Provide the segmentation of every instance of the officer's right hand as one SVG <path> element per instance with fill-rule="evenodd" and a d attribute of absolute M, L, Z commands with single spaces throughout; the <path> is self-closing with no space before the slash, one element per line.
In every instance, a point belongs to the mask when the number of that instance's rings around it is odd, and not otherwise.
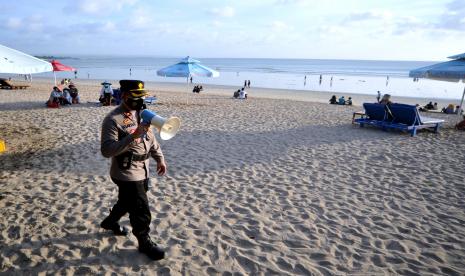
<path fill-rule="evenodd" d="M 149 126 L 150 125 L 146 125 L 140 124 L 136 130 L 131 134 L 133 139 L 141 138 L 143 136 L 147 133 Z"/>

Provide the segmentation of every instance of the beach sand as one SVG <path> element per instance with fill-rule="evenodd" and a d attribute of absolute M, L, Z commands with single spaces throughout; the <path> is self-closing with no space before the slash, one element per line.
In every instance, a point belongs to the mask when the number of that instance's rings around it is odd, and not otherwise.
<path fill-rule="evenodd" d="M 59 273 L 64 274 L 207 275 L 273 274 L 286 275 L 390 275 L 394 274 L 427 275 L 463 275 L 465 254 L 465 133 L 452 130 L 457 116 L 431 114 L 448 121 L 438 134 L 421 130 L 414 139 L 405 133 L 387 132 L 372 128 L 361 129 L 351 124 L 352 112 L 360 110 L 362 101 L 373 101 L 375 96 L 352 95 L 356 107 L 327 105 L 330 93 L 286 91 L 250 88 L 247 101 L 232 100 L 233 87 L 205 86 L 205 91 L 195 95 L 186 92 L 182 84 L 148 83 L 147 87 L 159 98 L 158 103 L 148 107 L 164 117 L 177 116 L 182 119 L 182 128 L 174 139 L 161 142 L 168 165 L 168 175 L 164 177 L 152 176 L 148 195 L 152 214 L 151 237 L 167 250 L 167 258 L 155 263 L 138 252 L 135 236 L 116 237 L 98 227 L 117 198 L 117 189 L 109 177 L 109 160 L 101 156 L 99 140 L 102 118 L 114 108 L 96 106 L 100 81 L 76 81 L 83 104 L 50 110 L 43 105 L 50 93 L 51 80 L 35 80 L 29 89 L 21 91 L 0 90 L 0 139 L 6 141 L 7 151 L 0 155 L 0 273 L 37 274 Z M 395 102 L 417 103 L 419 99 L 395 98 Z M 126 215 L 120 223 L 131 227 Z"/>

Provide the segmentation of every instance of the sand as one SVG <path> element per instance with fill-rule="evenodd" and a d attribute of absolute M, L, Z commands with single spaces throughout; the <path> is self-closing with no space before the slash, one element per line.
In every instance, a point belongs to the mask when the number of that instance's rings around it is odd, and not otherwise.
<path fill-rule="evenodd" d="M 170 172 L 164 177 L 152 175 L 148 194 L 152 214 L 151 237 L 168 251 L 163 261 L 154 262 L 138 252 L 135 236 L 116 237 L 98 227 L 116 200 L 117 189 L 108 176 L 109 160 L 101 157 L 99 140 L 101 120 L 114 107 L 100 107 L 95 104 L 99 89 L 99 81 L 76 81 L 84 104 L 56 109 L 45 108 L 44 103 L 50 92 L 50 80 L 35 80 L 29 89 L 22 91 L 0 90 L 0 139 L 6 140 L 7 152 L 0 154 L 0 274 L 59 274 L 200 275 L 253 275 L 268 274 L 291 275 L 390 275 L 394 274 L 425 275 L 463 275 L 465 271 L 465 170 L 465 133 L 453 131 L 454 116 L 431 114 L 447 121 L 439 134 L 421 130 L 414 139 L 405 133 L 383 131 L 371 128 L 361 129 L 351 124 L 352 113 L 361 109 L 360 104 L 365 99 L 372 101 L 373 96 L 353 95 L 355 107 L 326 105 L 329 95 L 325 93 L 294 92 L 250 88 L 248 101 L 232 100 L 232 87 L 206 86 L 206 92 L 188 97 L 184 85 L 176 84 L 148 83 L 147 87 L 159 98 L 158 104 L 148 106 L 164 117 L 177 116 L 182 119 L 182 129 L 174 139 L 161 142 Z M 414 102 L 419 99 L 397 98 L 397 102 Z M 127 215 L 120 224 L 131 227 Z"/>

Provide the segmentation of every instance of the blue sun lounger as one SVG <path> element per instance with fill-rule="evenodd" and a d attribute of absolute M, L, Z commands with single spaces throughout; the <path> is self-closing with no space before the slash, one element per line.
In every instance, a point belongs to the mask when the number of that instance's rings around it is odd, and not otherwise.
<path fill-rule="evenodd" d="M 415 136 L 418 129 L 429 128 L 433 129 L 437 133 L 444 120 L 425 117 L 421 117 L 418 112 L 416 106 L 403 104 L 392 104 L 388 106 L 382 104 L 372 103 L 364 103 L 363 105 L 365 110 L 366 116 L 365 118 L 357 119 L 354 121 L 362 127 L 365 125 L 370 125 L 384 129 L 382 130 L 396 129 L 409 132 L 412 137 Z"/>
<path fill-rule="evenodd" d="M 151 105 L 156 103 L 157 99 L 156 97 L 152 96 L 150 97 L 146 97 L 144 100 L 145 103 Z"/>

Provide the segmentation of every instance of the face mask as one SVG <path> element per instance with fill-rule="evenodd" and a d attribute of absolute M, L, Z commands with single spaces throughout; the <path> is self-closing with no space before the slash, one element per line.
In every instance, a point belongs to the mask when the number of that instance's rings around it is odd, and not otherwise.
<path fill-rule="evenodd" d="M 144 108 L 145 107 L 144 100 L 145 99 L 140 98 L 136 99 L 128 98 L 126 104 L 133 110 L 140 110 Z"/>

